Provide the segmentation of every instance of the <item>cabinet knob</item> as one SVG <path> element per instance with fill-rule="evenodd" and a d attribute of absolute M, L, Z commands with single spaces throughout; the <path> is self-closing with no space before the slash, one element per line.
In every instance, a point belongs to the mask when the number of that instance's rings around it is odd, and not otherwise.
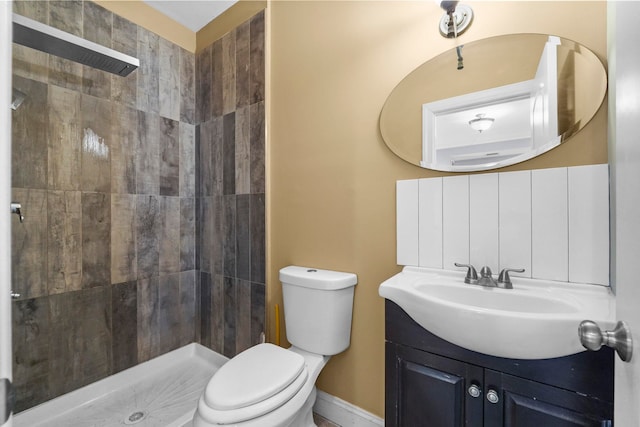
<path fill-rule="evenodd" d="M 488 401 L 492 404 L 495 404 L 499 402 L 499 397 L 498 392 L 492 389 L 490 389 L 487 393 L 486 397 Z"/>
<path fill-rule="evenodd" d="M 475 384 L 473 384 L 468 388 L 468 392 L 470 396 L 474 398 L 478 398 L 480 396 L 481 392 L 481 390 L 479 386 Z"/>

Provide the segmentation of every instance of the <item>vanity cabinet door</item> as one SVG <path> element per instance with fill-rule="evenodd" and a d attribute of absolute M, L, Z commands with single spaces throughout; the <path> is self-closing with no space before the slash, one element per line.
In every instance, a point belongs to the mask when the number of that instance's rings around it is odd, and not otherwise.
<path fill-rule="evenodd" d="M 390 427 L 416 427 L 420 426 L 437 427 L 483 427 L 483 406 L 482 385 L 483 369 L 479 367 L 403 346 L 387 343 L 387 375 L 386 398 L 387 404 L 385 426 Z M 472 394 L 477 390 L 479 394 L 473 398 Z M 470 393 L 469 388 L 476 386 Z"/>
<path fill-rule="evenodd" d="M 494 389 L 498 397 L 498 402 L 492 403 L 486 398 L 484 414 L 486 427 L 612 427 L 612 405 L 571 391 L 566 390 L 486 369 L 484 381 L 485 387 L 485 394 Z"/>

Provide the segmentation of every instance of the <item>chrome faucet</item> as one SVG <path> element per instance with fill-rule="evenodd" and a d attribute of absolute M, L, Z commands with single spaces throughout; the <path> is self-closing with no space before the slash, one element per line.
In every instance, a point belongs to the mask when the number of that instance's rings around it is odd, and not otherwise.
<path fill-rule="evenodd" d="M 488 287 L 496 287 L 506 289 L 514 289 L 508 272 L 514 272 L 523 273 L 525 269 L 517 269 L 505 268 L 499 273 L 497 281 L 493 278 L 491 269 L 487 266 L 483 266 L 480 271 L 480 278 L 479 278 L 476 270 L 472 264 L 465 264 L 453 263 L 457 267 L 464 267 L 468 268 L 464 283 Z"/>
<path fill-rule="evenodd" d="M 491 269 L 487 266 L 483 266 L 481 269 L 480 274 L 481 276 L 477 284 L 481 286 L 490 287 L 496 287 L 498 286 L 497 282 L 493 279 Z"/>

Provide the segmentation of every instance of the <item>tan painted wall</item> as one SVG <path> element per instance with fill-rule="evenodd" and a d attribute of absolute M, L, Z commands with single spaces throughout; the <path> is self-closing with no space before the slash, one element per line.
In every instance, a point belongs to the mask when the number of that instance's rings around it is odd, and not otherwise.
<path fill-rule="evenodd" d="M 424 61 L 451 47 L 453 43 L 439 36 L 436 24 L 441 14 L 435 2 L 363 1 L 346 2 L 274 1 L 267 8 L 268 80 L 267 99 L 268 249 L 268 299 L 269 337 L 275 338 L 274 303 L 282 304 L 278 270 L 289 263 L 358 273 L 359 281 L 356 290 L 351 347 L 344 353 L 333 358 L 318 379 L 319 388 L 380 416 L 384 413 L 384 302 L 377 294 L 378 285 L 401 269 L 395 265 L 395 180 L 443 175 L 413 166 L 395 157 L 383 143 L 378 128 L 378 116 L 387 96 L 401 79 Z M 582 43 L 604 59 L 606 55 L 606 7 L 604 2 L 471 2 L 477 17 L 464 39 L 469 41 L 495 35 L 517 32 L 535 32 L 555 34 Z M 606 102 L 592 122 L 569 142 L 547 154 L 504 170 L 530 169 L 607 162 L 606 129 Z"/>

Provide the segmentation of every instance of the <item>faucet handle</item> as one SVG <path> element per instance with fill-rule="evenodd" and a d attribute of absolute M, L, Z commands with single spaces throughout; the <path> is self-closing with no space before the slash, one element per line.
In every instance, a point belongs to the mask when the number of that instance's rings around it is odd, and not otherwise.
<path fill-rule="evenodd" d="M 465 264 L 455 263 L 453 264 L 457 267 L 464 267 L 468 268 L 466 276 L 464 280 L 465 283 L 470 284 L 477 284 L 478 282 L 478 277 L 477 272 L 474 266 L 470 264 Z"/>
<path fill-rule="evenodd" d="M 500 272 L 497 283 L 500 287 L 504 287 L 506 289 L 513 289 L 512 283 L 509 274 L 509 272 L 525 273 L 525 269 L 515 269 L 505 268 Z"/>

